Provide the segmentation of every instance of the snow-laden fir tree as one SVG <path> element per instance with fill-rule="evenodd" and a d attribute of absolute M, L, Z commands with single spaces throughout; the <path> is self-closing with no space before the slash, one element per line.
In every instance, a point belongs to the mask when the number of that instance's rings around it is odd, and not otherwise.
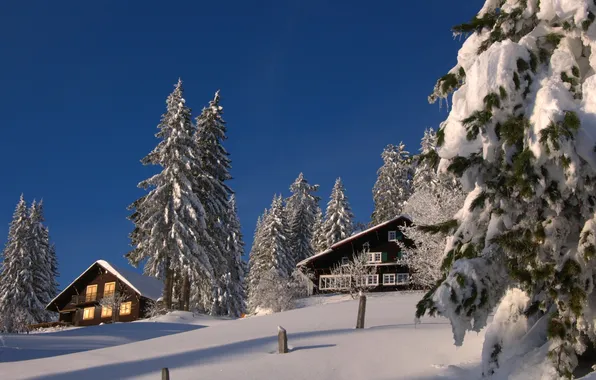
<path fill-rule="evenodd" d="M 327 246 L 327 242 L 325 234 L 324 225 L 324 217 L 321 208 L 318 206 L 315 215 L 315 220 L 313 224 L 313 234 L 311 242 L 313 249 L 315 254 L 325 251 L 328 247 Z"/>
<path fill-rule="evenodd" d="M 0 277 L 0 307 L 1 329 L 5 332 L 15 332 L 24 331 L 27 325 L 42 322 L 45 315 L 45 305 L 39 299 L 36 293 L 36 259 L 33 255 L 31 232 L 31 225 L 26 203 L 22 194 L 10 225 L 8 239 L 3 253 L 2 270 Z"/>
<path fill-rule="evenodd" d="M 233 317 L 238 317 L 245 312 L 245 304 L 246 300 L 244 283 L 245 269 L 246 264 L 242 258 L 244 251 L 244 243 L 239 220 L 237 214 L 236 198 L 233 194 L 228 203 L 228 214 L 225 219 L 226 221 L 226 231 L 228 231 L 228 236 L 226 242 L 225 251 L 232 258 L 228 272 L 224 274 L 222 279 L 224 299 L 221 303 L 221 310 L 223 314 Z"/>
<path fill-rule="evenodd" d="M 436 150 L 436 134 L 433 128 L 429 128 L 424 131 L 423 139 L 422 137 L 421 142 L 420 153 L 413 158 L 415 166 L 412 184 L 412 193 L 419 191 L 425 188 L 432 188 L 437 185 L 438 177 L 436 173 L 436 168 L 438 161 L 438 156 Z"/>
<path fill-rule="evenodd" d="M 168 97 L 166 103 L 167 109 L 158 126 L 159 131 L 156 135 L 160 140 L 156 148 L 141 161 L 144 165 L 159 165 L 163 171 L 138 184 L 143 189 L 150 189 L 148 193 L 133 203 L 129 208 L 134 210 L 129 219 L 136 225 L 130 236 L 134 249 L 126 255 L 130 262 L 135 266 L 144 261 L 144 274 L 165 279 L 164 294 L 164 303 L 168 310 L 171 306 L 174 272 L 212 282 L 214 275 L 209 253 L 205 250 L 210 238 L 206 233 L 205 210 L 195 190 L 196 178 L 203 178 L 198 160 L 196 145 L 192 139 L 193 127 L 191 121 L 191 112 L 184 101 L 182 82 L 178 81 L 173 92 Z"/>
<path fill-rule="evenodd" d="M 335 183 L 328 203 L 323 226 L 323 229 L 327 247 L 330 247 L 334 244 L 352 235 L 353 229 L 353 215 L 345 191 L 341 178 L 338 178 Z"/>
<path fill-rule="evenodd" d="M 282 195 L 276 195 L 273 199 L 270 210 L 262 222 L 263 225 L 262 248 L 271 262 L 271 267 L 275 268 L 281 277 L 288 278 L 295 268 L 293 264 L 292 255 L 290 250 L 289 239 L 287 235 L 289 229 L 287 223 L 285 210 Z"/>
<path fill-rule="evenodd" d="M 58 284 L 56 279 L 57 275 L 57 260 L 54 247 L 50 242 L 48 227 L 44 223 L 43 201 L 37 202 L 34 201 L 29 210 L 29 244 L 30 254 L 33 259 L 33 273 L 35 294 L 39 301 L 39 304 L 46 305 L 57 295 Z M 53 317 L 53 313 L 47 312 L 44 308 L 40 310 L 32 310 L 38 321 L 48 321 Z"/>
<path fill-rule="evenodd" d="M 317 214 L 319 209 L 318 205 L 320 198 L 314 194 L 318 189 L 319 185 L 310 185 L 301 172 L 298 177 L 290 187 L 292 194 L 286 201 L 286 215 L 288 219 L 289 235 L 289 246 L 293 267 L 297 263 L 311 256 L 315 253 L 312 241 Z"/>
<path fill-rule="evenodd" d="M 257 221 L 254 234 L 253 241 L 249 255 L 248 272 L 246 284 L 247 294 L 247 311 L 253 313 L 259 305 L 259 294 L 257 290 L 260 279 L 265 273 L 273 267 L 271 258 L 268 256 L 263 248 L 263 243 L 264 227 L 263 223 L 270 211 L 266 209 Z"/>
<path fill-rule="evenodd" d="M 412 180 L 413 171 L 412 173 L 411 158 L 409 152 L 405 150 L 405 145 L 400 142 L 399 146 L 389 145 L 382 152 L 383 164 L 378 171 L 378 177 L 373 189 L 374 210 L 371 219 L 371 225 L 377 225 L 401 215 L 403 207 L 411 194 Z"/>
<path fill-rule="evenodd" d="M 488 315 L 500 303 L 498 314 L 505 313 L 497 328 L 490 331 L 484 346 L 483 369 L 485 376 L 514 377 L 516 372 L 532 367 L 536 379 L 570 378 L 589 341 L 596 342 L 594 281 L 596 258 L 595 182 L 596 178 L 596 85 L 595 24 L 596 4 L 587 0 L 488 0 L 472 21 L 454 28 L 455 33 L 468 35 L 459 53 L 457 65 L 438 81 L 430 100 L 445 99 L 452 93 L 452 110 L 438 132 L 440 167 L 458 176 L 468 194 L 464 206 L 452 219 L 435 227 L 450 234 L 444 262 L 449 274 L 420 301 L 417 314 L 440 314 L 451 320 L 456 345 L 462 345 L 467 330 L 478 331 L 486 326 Z M 520 289 L 527 299 L 510 292 L 515 288 Z"/>
<path fill-rule="evenodd" d="M 229 214 L 228 200 L 232 192 L 225 182 L 231 179 L 230 171 L 231 163 L 228 153 L 223 146 L 223 141 L 227 140 L 226 131 L 226 125 L 223 119 L 223 108 L 220 104 L 220 95 L 218 90 L 207 107 L 203 108 L 202 113 L 196 118 L 196 132 L 194 136 L 200 167 L 195 179 L 195 190 L 205 209 L 206 217 L 207 233 L 211 239 L 204 244 L 211 244 L 207 247 L 215 276 L 215 280 L 211 286 L 202 286 L 196 286 L 192 291 L 213 293 L 213 298 L 219 298 L 218 294 L 223 294 L 222 290 L 217 288 L 224 286 L 223 282 L 227 273 L 237 269 L 236 252 L 232 252 L 226 249 L 230 232 L 227 230 L 229 223 L 226 219 Z M 242 298 L 242 293 L 229 296 L 235 299 Z M 231 277 L 233 282 L 240 277 L 235 274 Z M 227 310 L 226 307 L 217 306 L 218 311 Z M 241 284 L 237 285 L 234 289 L 241 289 Z M 208 299 L 207 294 L 202 297 Z"/>

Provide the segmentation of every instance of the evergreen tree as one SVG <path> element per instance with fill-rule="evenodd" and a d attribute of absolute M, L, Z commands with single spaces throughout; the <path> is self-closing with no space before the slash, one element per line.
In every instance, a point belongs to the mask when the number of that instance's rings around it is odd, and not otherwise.
<path fill-rule="evenodd" d="M 483 375 L 517 379 L 522 365 L 542 379 L 570 378 L 588 343 L 596 341 L 594 313 L 594 281 L 596 258 L 596 229 L 594 184 L 596 179 L 593 130 L 596 113 L 592 105 L 596 90 L 594 51 L 590 48 L 594 43 L 596 5 L 587 0 L 561 2 L 529 0 L 487 1 L 473 21 L 455 27 L 454 32 L 470 34 L 459 53 L 457 65 L 438 81 L 430 100 L 445 99 L 453 92 L 453 107 L 437 134 L 441 170 L 446 169 L 459 177 L 468 195 L 463 208 L 451 220 L 433 227 L 450 235 L 443 265 L 448 272 L 418 305 L 417 315 L 440 314 L 451 320 L 456 345 L 462 345 L 466 330 L 478 331 L 486 326 L 489 314 L 499 305 L 497 315 L 504 316 L 486 335 L 483 356 Z M 521 292 L 506 292 L 517 287 Z M 516 361 L 504 363 L 512 356 Z"/>
<path fill-rule="evenodd" d="M 209 254 L 205 248 L 211 240 L 206 232 L 205 211 L 200 199 L 195 192 L 195 179 L 205 177 L 199 164 L 196 145 L 192 139 L 193 128 L 191 120 L 191 110 L 185 105 L 182 83 L 180 79 L 167 100 L 167 110 L 158 126 L 159 130 L 156 136 L 161 140 L 155 149 L 141 161 L 146 165 L 158 165 L 163 169 L 160 173 L 140 183 L 139 187 L 152 190 L 129 207 L 134 210 L 130 218 L 136 226 L 130 236 L 134 249 L 126 255 L 134 266 L 145 260 L 144 271 L 148 275 L 165 279 L 164 294 L 164 303 L 167 308 L 171 308 L 174 273 L 203 278 L 210 282 L 214 278 L 213 268 Z"/>
<path fill-rule="evenodd" d="M 438 185 L 438 177 L 436 171 L 436 166 L 438 158 L 436 143 L 437 138 L 435 131 L 431 128 L 429 128 L 424 131 L 424 135 L 421 141 L 420 154 L 414 157 L 415 165 L 412 187 L 412 193 L 426 188 L 432 189 Z"/>
<path fill-rule="evenodd" d="M 35 200 L 29 210 L 30 227 L 29 232 L 29 244 L 31 257 L 33 258 L 33 273 L 35 294 L 38 299 L 40 304 L 47 305 L 57 294 L 57 290 L 58 284 L 56 280 L 57 272 L 57 261 L 54 246 L 50 243 L 48 227 L 44 225 L 43 202 L 36 203 Z M 43 309 L 38 310 L 32 310 L 32 312 L 40 322 L 49 320 L 53 315 Z"/>
<path fill-rule="evenodd" d="M 33 256 L 31 233 L 31 225 L 24 197 L 21 195 L 10 225 L 8 240 L 3 252 L 2 271 L 0 278 L 0 312 L 3 332 L 16 332 L 23 331 L 27 325 L 40 322 L 41 313 L 46 305 L 41 303 L 37 297 L 35 284 L 36 278 L 35 262 L 37 258 Z"/>
<path fill-rule="evenodd" d="M 319 253 L 324 251 L 328 248 L 327 245 L 327 241 L 325 236 L 324 223 L 324 217 L 321 208 L 317 206 L 315 216 L 315 220 L 313 224 L 312 246 L 315 253 Z"/>
<path fill-rule="evenodd" d="M 353 215 L 340 177 L 335 182 L 327 208 L 323 228 L 327 247 L 330 247 L 334 244 L 352 235 L 353 229 Z"/>
<path fill-rule="evenodd" d="M 231 263 L 229 271 L 225 274 L 223 279 L 225 300 L 223 307 L 224 314 L 234 317 L 238 317 L 245 312 L 245 298 L 246 300 L 244 285 L 245 268 L 246 264 L 242 258 L 244 251 L 244 243 L 239 220 L 237 214 L 236 199 L 233 194 L 229 200 L 228 209 L 228 214 L 226 218 L 227 224 L 226 229 L 229 234 L 226 243 L 226 252 L 235 259 Z"/>
<path fill-rule="evenodd" d="M 287 234 L 289 229 L 287 223 L 282 195 L 274 196 L 270 210 L 263 222 L 262 248 L 272 264 L 270 267 L 275 268 L 281 277 L 286 278 L 290 276 L 294 268 Z"/>
<path fill-rule="evenodd" d="M 289 231 L 289 246 L 292 257 L 292 268 L 298 262 L 314 254 L 314 249 L 312 243 L 317 210 L 320 198 L 313 194 L 318 190 L 319 185 L 310 185 L 301 172 L 297 179 L 290 187 L 292 194 L 288 199 L 286 203 L 286 216 L 288 217 Z"/>
<path fill-rule="evenodd" d="M 273 262 L 269 256 L 266 253 L 263 247 L 264 221 L 268 217 L 269 211 L 265 210 L 262 215 L 258 218 L 255 230 L 252 247 L 249 256 L 247 283 L 247 295 L 248 293 L 247 309 L 249 312 L 254 313 L 259 304 L 260 300 L 258 289 L 260 278 L 273 267 Z"/>
<path fill-rule="evenodd" d="M 371 225 L 376 225 L 401 215 L 404 206 L 411 193 L 412 171 L 410 155 L 405 149 L 405 145 L 401 142 L 398 146 L 388 145 L 382 153 L 383 165 L 378 171 L 378 178 L 373 188 L 374 210 L 371 219 Z"/>

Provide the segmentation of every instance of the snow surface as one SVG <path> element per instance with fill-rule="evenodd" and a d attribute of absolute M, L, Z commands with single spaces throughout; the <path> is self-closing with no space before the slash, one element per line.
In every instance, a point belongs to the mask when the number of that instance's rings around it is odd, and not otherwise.
<path fill-rule="evenodd" d="M 72 380 L 129 379 L 159 379 L 161 368 L 168 367 L 173 380 L 194 379 L 285 379 L 377 380 L 400 379 L 425 380 L 479 380 L 481 374 L 480 359 L 484 333 L 469 334 L 464 347 L 456 348 L 453 344 L 451 328 L 446 318 L 423 318 L 421 324 L 414 324 L 415 305 L 422 296 L 419 292 L 368 294 L 365 329 L 355 330 L 358 302 L 347 295 L 310 297 L 299 301 L 299 309 L 271 315 L 233 320 L 221 320 L 185 312 L 176 312 L 150 320 L 73 329 L 55 333 L 22 335 L 0 335 L 0 379 Z M 289 354 L 277 354 L 277 326 L 287 329 Z M 516 376 L 516 380 L 528 380 L 533 377 Z M 588 376 L 583 380 L 596 380 L 596 376 Z"/>
<path fill-rule="evenodd" d="M 479 371 L 480 349 L 484 335 L 470 336 L 465 346 L 457 349 L 453 346 L 450 326 L 446 319 L 424 319 L 422 324 L 414 325 L 414 308 L 422 293 L 387 293 L 379 295 L 369 295 L 367 304 L 366 329 L 355 330 L 358 301 L 345 296 L 312 297 L 302 303 L 302 308 L 272 315 L 227 321 L 215 320 L 209 327 L 123 345 L 141 335 L 164 335 L 165 331 L 172 332 L 183 331 L 183 324 L 140 322 L 90 327 L 50 334 L 4 336 L 4 343 L 8 348 L 0 349 L 0 372 L 2 379 L 112 379 L 157 379 L 162 367 L 169 367 L 171 379 L 308 379 L 312 378 L 329 379 L 471 379 Z M 18 362 L 14 361 L 27 359 L 41 341 L 45 337 L 64 352 L 86 345 L 85 349 L 100 348 L 96 350 Z M 287 330 L 290 353 L 281 355 L 277 354 L 277 325 Z M 21 351 L 21 355 L 14 354 L 12 363 L 2 359 L 6 352 Z M 15 344 L 22 349 L 16 351 Z"/>

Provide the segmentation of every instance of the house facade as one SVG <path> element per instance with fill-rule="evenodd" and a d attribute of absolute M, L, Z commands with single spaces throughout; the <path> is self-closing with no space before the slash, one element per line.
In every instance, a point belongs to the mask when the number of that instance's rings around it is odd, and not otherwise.
<path fill-rule="evenodd" d="M 59 312 L 59 321 L 77 326 L 87 326 L 116 321 L 121 322 L 128 322 L 146 317 L 149 304 L 153 301 L 157 301 L 161 296 L 163 289 L 163 282 L 157 279 L 146 276 L 116 267 L 103 260 L 97 260 L 59 294 L 46 306 L 46 310 Z M 105 298 L 116 301 L 110 302 L 111 306 L 105 306 L 106 302 L 101 301 Z"/>
<path fill-rule="evenodd" d="M 367 265 L 374 267 L 374 273 L 355 280 L 362 281 L 372 291 L 386 291 L 402 289 L 408 286 L 410 276 L 408 267 L 404 263 L 407 253 L 407 248 L 413 246 L 413 242 L 402 234 L 400 227 L 409 226 L 412 222 L 406 217 L 400 216 L 356 234 L 335 244 L 325 251 L 310 257 L 298 263 L 297 267 L 304 272 L 311 272 L 313 276 L 314 293 L 348 290 L 349 286 L 345 275 L 331 274 L 334 268 L 345 265 L 352 261 L 355 255 L 366 252 L 368 260 Z"/>

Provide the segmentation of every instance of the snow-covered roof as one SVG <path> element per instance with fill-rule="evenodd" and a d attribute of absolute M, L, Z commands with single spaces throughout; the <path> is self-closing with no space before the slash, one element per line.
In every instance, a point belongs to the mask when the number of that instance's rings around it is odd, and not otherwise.
<path fill-rule="evenodd" d="M 306 264 L 312 260 L 318 257 L 323 256 L 334 251 L 331 249 L 327 249 L 329 250 L 324 251 L 309 257 L 301 261 L 296 264 L 297 266 L 301 266 Z"/>
<path fill-rule="evenodd" d="M 334 251 L 332 250 L 346 243 L 358 238 L 375 230 L 383 227 L 396 221 L 400 219 L 407 219 L 411 221 L 410 217 L 406 215 L 401 215 L 392 219 L 379 224 L 360 232 L 338 242 L 334 244 L 327 250 L 316 254 L 301 261 L 296 264 L 296 266 L 302 266 L 317 258 L 328 254 Z"/>
<path fill-rule="evenodd" d="M 55 301 L 87 272 L 96 265 L 100 266 L 117 277 L 120 280 L 141 296 L 154 300 L 158 300 L 162 295 L 163 287 L 164 285 L 162 281 L 156 278 L 151 277 L 136 273 L 132 271 L 116 267 L 104 260 L 97 260 L 84 271 L 50 302 L 46 307 L 48 307 Z"/>

